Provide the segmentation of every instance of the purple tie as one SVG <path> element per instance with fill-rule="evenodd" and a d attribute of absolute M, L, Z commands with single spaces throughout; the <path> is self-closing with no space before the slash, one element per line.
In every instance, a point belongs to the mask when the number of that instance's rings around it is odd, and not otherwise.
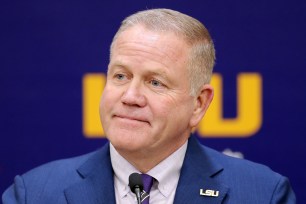
<path fill-rule="evenodd" d="M 141 200 L 142 204 L 149 204 L 149 200 L 150 196 L 149 195 L 151 188 L 153 184 L 153 177 L 152 177 L 149 175 L 145 174 L 141 174 L 141 178 L 142 176 L 144 190 L 141 195 Z"/>

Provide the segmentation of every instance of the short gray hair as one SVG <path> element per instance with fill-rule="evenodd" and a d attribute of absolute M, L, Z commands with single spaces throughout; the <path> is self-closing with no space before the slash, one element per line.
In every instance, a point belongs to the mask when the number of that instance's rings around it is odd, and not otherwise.
<path fill-rule="evenodd" d="M 149 9 L 151 10 L 146 10 L 135 13 L 123 20 L 119 29 L 114 37 L 111 46 L 110 53 L 111 55 L 114 43 L 120 34 L 124 31 L 136 25 L 142 25 L 150 30 L 160 32 L 168 31 L 172 32 L 176 35 L 183 38 L 190 47 L 190 51 L 187 66 L 189 74 L 190 86 L 190 94 L 194 96 L 197 95 L 200 89 L 204 84 L 208 84 L 210 82 L 215 61 L 215 51 L 213 42 L 208 31 L 201 22 L 194 18 L 174 10 L 166 9 Z"/>

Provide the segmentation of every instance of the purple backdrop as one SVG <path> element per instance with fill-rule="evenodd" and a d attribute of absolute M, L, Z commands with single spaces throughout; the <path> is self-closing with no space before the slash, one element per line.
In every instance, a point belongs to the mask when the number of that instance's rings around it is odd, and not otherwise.
<path fill-rule="evenodd" d="M 204 23 L 212 34 L 217 52 L 216 72 L 223 76 L 223 118 L 236 118 L 236 77 L 240 72 L 255 72 L 261 74 L 263 83 L 262 96 L 263 119 L 259 130 L 250 137 L 242 138 L 236 137 L 216 138 L 212 137 L 201 139 L 203 143 L 220 151 L 227 148 L 243 153 L 245 158 L 267 165 L 289 178 L 300 202 L 306 201 L 306 138 L 306 107 L 306 79 L 306 1 L 287 1 L 271 0 L 247 1 L 239 0 L 203 1 L 199 0 L 179 1 L 143 0 L 123 1 L 77 0 L 73 1 L 63 0 L 44 1 L 34 0 L 25 1 L 11 0 L 3 0 L 0 7 L 1 24 L 0 41 L 0 125 L 0 194 L 12 183 L 15 175 L 23 173 L 36 166 L 52 160 L 82 154 L 96 149 L 105 143 L 106 139 L 89 139 L 84 136 L 82 126 L 83 117 L 82 112 L 82 78 L 86 73 L 105 72 L 108 62 L 108 49 L 113 36 L 123 18 L 136 11 L 151 8 L 165 7 L 178 10 L 195 17 Z"/>

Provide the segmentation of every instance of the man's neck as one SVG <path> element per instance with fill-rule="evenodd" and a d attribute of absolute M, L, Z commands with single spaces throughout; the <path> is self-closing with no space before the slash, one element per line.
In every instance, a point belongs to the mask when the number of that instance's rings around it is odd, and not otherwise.
<path fill-rule="evenodd" d="M 185 144 L 186 140 L 184 140 L 180 143 L 176 143 L 178 144 L 175 146 L 174 145 L 170 148 L 164 148 L 163 152 L 160 148 L 159 150 L 153 151 L 144 150 L 132 152 L 130 151 L 126 151 L 115 148 L 119 154 L 135 167 L 137 169 L 142 173 L 146 173 L 149 171 L 177 150 L 184 144 Z"/>

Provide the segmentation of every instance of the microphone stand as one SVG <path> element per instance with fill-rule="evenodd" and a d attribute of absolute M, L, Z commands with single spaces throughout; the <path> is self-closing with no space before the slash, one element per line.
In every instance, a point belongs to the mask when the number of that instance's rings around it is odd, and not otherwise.
<path fill-rule="evenodd" d="M 141 195 L 140 188 L 139 187 L 135 187 L 135 192 L 137 200 L 137 204 L 141 204 Z"/>

